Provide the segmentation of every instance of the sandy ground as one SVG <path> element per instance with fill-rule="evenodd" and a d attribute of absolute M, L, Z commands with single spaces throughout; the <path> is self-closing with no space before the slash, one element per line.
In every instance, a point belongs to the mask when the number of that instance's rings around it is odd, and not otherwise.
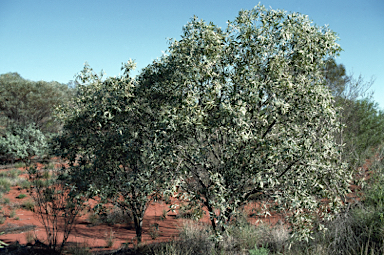
<path fill-rule="evenodd" d="M 46 238 L 46 233 L 43 225 L 32 211 L 26 210 L 19 207 L 26 201 L 31 200 L 26 190 L 21 190 L 18 186 L 14 186 L 8 193 L 3 195 L 3 198 L 9 198 L 9 204 L 1 204 L 2 210 L 6 218 L 5 222 L 0 225 L 0 233 L 4 231 L 6 233 L 0 236 L 0 240 L 9 243 L 19 242 L 21 244 L 27 244 L 28 237 L 35 236 L 43 243 Z M 117 224 L 111 225 L 103 224 L 97 225 L 91 224 L 89 212 L 84 211 L 77 221 L 68 240 L 68 245 L 75 243 L 89 247 L 93 250 L 107 250 L 116 249 L 125 244 L 134 245 L 136 236 L 133 223 Z M 176 238 L 185 219 L 177 217 L 179 212 L 177 211 L 171 212 L 168 204 L 162 201 L 152 202 L 146 212 L 143 223 L 143 234 L 142 239 L 143 243 L 162 242 Z M 252 215 L 259 206 L 257 203 L 250 203 L 243 209 L 248 215 Z M 264 222 L 274 224 L 282 218 L 276 215 L 272 215 L 262 219 Z M 151 236 L 151 230 L 154 224 L 158 224 L 158 236 L 155 240 Z M 107 240 L 112 234 L 113 247 L 107 247 Z M 209 224 L 208 212 L 200 221 L 204 223 Z M 257 225 L 257 218 L 250 216 L 249 221 Z M 27 178 L 25 170 L 18 168 L 24 173 L 19 177 Z M 25 198 L 17 198 L 21 193 L 26 194 Z M 163 216 L 163 211 L 169 211 L 165 219 Z M 7 171 L 7 169 L 0 169 L 0 171 Z M 354 189 L 357 187 L 350 187 Z"/>
<path fill-rule="evenodd" d="M 9 243 L 19 242 L 21 244 L 27 244 L 27 240 L 36 236 L 42 243 L 46 238 L 46 233 L 43 225 L 35 213 L 20 207 L 24 202 L 31 200 L 27 190 L 23 190 L 17 186 L 13 186 L 8 193 L 4 194 L 2 199 L 9 198 L 9 203 L 1 205 L 2 209 L 6 218 L 5 222 L 0 225 L 0 233 L 4 231 L 6 233 L 0 236 L 0 240 Z M 104 224 L 96 225 L 91 223 L 90 216 L 92 214 L 85 210 L 78 219 L 74 227 L 68 240 L 68 245 L 75 243 L 89 247 L 93 250 L 107 250 L 116 249 L 125 244 L 134 245 L 136 236 L 133 222 L 129 223 L 112 225 Z M 162 201 L 151 203 L 146 212 L 143 223 L 143 234 L 142 239 L 143 243 L 162 242 L 176 238 L 185 219 L 178 217 L 178 210 L 170 211 L 170 205 Z M 150 236 L 156 224 L 158 225 L 158 236 L 155 240 Z M 274 216 L 263 219 L 270 223 L 275 223 L 279 218 Z M 257 208 L 255 204 L 251 204 L 246 206 L 246 211 L 251 214 L 253 208 Z M 200 222 L 209 224 L 209 217 L 207 212 Z M 107 248 L 107 240 L 112 234 L 113 246 Z M 24 172 L 19 177 L 27 179 L 27 175 L 22 167 L 18 169 Z M 28 195 L 24 198 L 17 198 L 21 193 Z M 163 215 L 164 210 L 168 213 L 164 219 Z M 8 169 L 1 169 L 0 171 L 8 171 Z M 90 204 L 94 203 L 89 201 Z"/>

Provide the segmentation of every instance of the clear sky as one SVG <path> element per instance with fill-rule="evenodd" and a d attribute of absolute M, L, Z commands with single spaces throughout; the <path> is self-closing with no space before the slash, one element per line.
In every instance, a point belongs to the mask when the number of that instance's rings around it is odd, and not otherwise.
<path fill-rule="evenodd" d="M 129 59 L 135 59 L 139 70 L 161 55 L 168 48 L 167 38 L 179 39 L 184 26 L 194 14 L 207 22 L 211 21 L 225 29 L 227 20 L 233 20 L 241 9 L 252 9 L 259 1 L 225 0 L 218 1 L 204 0 L 147 0 L 106 0 L 102 1 L 90 0 L 63 0 L 0 0 L 0 73 L 17 72 L 24 78 L 32 80 L 58 81 L 66 84 L 81 70 L 86 60 L 96 72 L 104 70 L 108 76 L 119 75 L 121 64 Z M 367 82 L 373 77 L 376 79 L 372 89 L 374 93 L 374 99 L 384 110 L 384 0 L 262 0 L 260 3 L 268 7 L 306 14 L 316 24 L 320 26 L 328 24 L 331 29 L 338 33 L 340 38 L 338 42 L 344 50 L 336 61 L 345 65 L 348 73 L 353 73 L 356 78 L 361 74 Z"/>

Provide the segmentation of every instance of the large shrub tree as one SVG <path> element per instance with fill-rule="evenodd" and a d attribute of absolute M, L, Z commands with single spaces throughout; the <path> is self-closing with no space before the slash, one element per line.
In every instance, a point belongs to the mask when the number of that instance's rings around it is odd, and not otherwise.
<path fill-rule="evenodd" d="M 65 124 L 62 135 L 57 139 L 56 150 L 57 155 L 70 160 L 70 166 L 67 170 L 71 181 L 81 193 L 90 196 L 99 196 L 102 201 L 110 201 L 114 203 L 133 218 L 138 242 L 142 240 L 142 226 L 144 214 L 150 202 L 158 195 L 161 188 L 166 181 L 165 166 L 161 165 L 160 155 L 163 139 L 159 128 L 158 113 L 151 109 L 144 97 L 137 97 L 135 91 L 135 80 L 129 76 L 129 72 L 134 66 L 134 62 L 129 62 L 122 68 L 124 75 L 117 77 L 109 77 L 105 79 L 101 76 L 94 73 L 87 64 L 78 77 L 78 84 L 77 93 L 73 101 L 58 108 L 57 115 Z"/>
<path fill-rule="evenodd" d="M 340 198 L 347 190 L 350 177 L 340 159 L 340 147 L 332 137 L 339 126 L 332 96 L 326 87 L 323 72 L 325 60 L 341 51 L 335 33 L 326 27 L 317 27 L 304 15 L 276 10 L 268 10 L 260 5 L 249 11 L 241 11 L 236 19 L 224 30 L 211 23 L 194 18 L 185 26 L 180 40 L 172 42 L 167 54 L 143 70 L 139 85 L 149 96 L 154 104 L 162 105 L 162 117 L 173 137 L 174 159 L 181 178 L 180 187 L 188 194 L 192 201 L 198 201 L 208 209 L 213 227 L 219 235 L 225 228 L 226 223 L 251 196 L 269 204 L 265 210 L 276 209 L 287 214 L 298 237 L 305 238 L 309 236 L 315 216 L 326 217 L 340 207 Z"/>

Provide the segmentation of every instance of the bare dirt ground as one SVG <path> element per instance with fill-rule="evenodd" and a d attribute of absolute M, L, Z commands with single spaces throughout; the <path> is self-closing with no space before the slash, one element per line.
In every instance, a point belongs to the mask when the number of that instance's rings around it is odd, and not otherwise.
<path fill-rule="evenodd" d="M 6 219 L 0 226 L 0 233 L 5 232 L 0 237 L 1 240 L 9 244 L 17 242 L 23 245 L 27 244 L 31 238 L 35 237 L 43 243 L 46 238 L 46 233 L 42 224 L 35 213 L 20 206 L 26 201 L 32 201 L 27 191 L 22 189 L 18 186 L 13 186 L 9 192 L 3 195 L 2 201 L 9 198 L 9 201 L 0 205 Z M 68 240 L 68 245 L 75 244 L 83 245 L 90 248 L 94 251 L 107 250 L 113 250 L 128 244 L 131 248 L 135 242 L 136 235 L 133 223 L 115 224 L 94 224 L 90 218 L 91 213 L 85 210 L 78 219 L 74 227 Z M 152 202 L 146 212 L 143 223 L 143 234 L 142 239 L 143 243 L 164 242 L 176 238 L 185 219 L 179 217 L 180 212 L 178 210 L 170 211 L 170 205 L 161 200 L 157 202 Z M 260 205 L 251 201 L 244 209 L 246 215 L 251 216 Z M 262 218 L 263 222 L 274 224 L 282 218 L 276 214 Z M 209 217 L 207 212 L 200 221 L 209 225 Z M 23 172 L 19 177 L 27 179 L 26 169 L 22 168 L 18 169 Z M 257 218 L 253 217 L 249 217 L 249 221 L 257 225 Z M 153 238 L 154 234 L 154 225 L 158 225 L 156 238 Z M 113 240 L 113 245 L 109 247 L 107 243 L 108 239 Z M 349 195 L 350 200 L 357 199 L 353 193 Z M 28 195 L 23 198 L 17 198 L 21 193 Z M 351 186 L 352 191 L 356 191 L 359 187 Z M 10 170 L 3 168 L 0 172 Z M 168 212 L 164 218 L 164 211 Z M 95 202 L 89 201 L 89 205 Z M 364 166 L 366 171 L 368 166 Z M 176 200 L 171 203 L 176 203 Z"/>
<path fill-rule="evenodd" d="M 5 217 L 4 223 L 0 224 L 0 233 L 5 232 L 0 237 L 1 240 L 8 244 L 17 242 L 23 245 L 25 245 L 35 237 L 42 242 L 47 238 L 45 230 L 43 225 L 35 213 L 22 207 L 23 203 L 27 201 L 32 201 L 27 190 L 22 189 L 18 186 L 12 186 L 10 192 L 3 194 L 2 201 L 7 200 L 9 202 L 0 204 Z M 136 236 L 133 222 L 121 224 L 94 224 L 90 218 L 91 213 L 85 210 L 78 219 L 74 227 L 68 240 L 68 245 L 73 244 L 80 244 L 89 247 L 93 250 L 113 250 L 125 245 L 133 246 Z M 179 217 L 179 210 L 171 211 L 170 205 L 163 201 L 151 202 L 146 212 L 143 223 L 143 234 L 142 239 L 143 243 L 148 243 L 169 241 L 173 238 L 177 238 L 181 226 L 186 219 Z M 264 219 L 266 222 L 273 223 L 277 222 L 278 217 L 272 216 Z M 250 203 L 246 208 L 247 213 L 252 215 L 252 209 L 258 205 Z M 200 221 L 209 225 L 209 217 L 207 212 Z M 22 168 L 17 168 L 23 173 L 18 177 L 27 179 L 26 169 Z M 107 241 L 110 237 L 113 241 L 113 245 L 108 247 Z M 16 198 L 21 194 L 26 194 L 25 198 Z M 96 201 L 88 201 L 92 206 Z M 10 170 L 3 168 L 0 172 Z M 164 212 L 167 212 L 164 218 Z M 173 199 L 172 203 L 176 203 Z M 156 224 L 159 228 L 155 228 Z"/>

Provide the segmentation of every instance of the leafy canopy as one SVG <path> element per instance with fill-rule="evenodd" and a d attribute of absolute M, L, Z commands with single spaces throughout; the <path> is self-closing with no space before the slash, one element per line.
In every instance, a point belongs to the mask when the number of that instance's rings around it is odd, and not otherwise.
<path fill-rule="evenodd" d="M 140 243 L 142 232 L 142 223 L 145 211 L 150 203 L 156 196 L 166 180 L 167 176 L 160 164 L 159 155 L 162 146 L 159 142 L 157 113 L 150 108 L 144 97 L 137 97 L 135 89 L 136 81 L 129 76 L 129 72 L 134 66 L 134 62 L 130 61 L 122 68 L 124 75 L 117 77 L 109 77 L 105 79 L 95 74 L 87 64 L 78 77 L 78 83 L 77 94 L 73 101 L 69 104 L 58 109 L 57 113 L 59 118 L 65 123 L 62 136 L 59 137 L 56 150 L 57 154 L 70 160 L 69 176 L 80 192 L 92 196 L 97 195 L 103 199 L 108 199 L 117 205 L 126 213 L 131 215 L 135 224 L 137 239 Z"/>
<path fill-rule="evenodd" d="M 44 133 L 51 132 L 58 132 L 60 125 L 53 120 L 52 112 L 57 105 L 62 104 L 70 99 L 72 95 L 72 92 L 67 85 L 52 81 L 53 82 L 39 81 L 36 82 L 24 79 L 17 73 L 8 73 L 0 75 L 0 116 L 5 126 L 10 123 L 15 123 L 20 126 L 24 127 L 30 124 L 34 123 L 38 129 Z"/>
<path fill-rule="evenodd" d="M 304 15 L 269 9 L 259 5 L 252 10 L 239 12 L 238 17 L 224 30 L 211 23 L 194 18 L 184 27 L 181 40 L 172 42 L 167 54 L 146 68 L 139 77 L 141 89 L 147 92 L 154 105 L 162 105 L 162 118 L 172 136 L 174 157 L 172 163 L 177 164 L 181 178 L 180 185 L 192 201 L 203 204 L 209 211 L 212 225 L 217 232 L 224 230 L 226 222 L 252 197 L 267 204 L 265 213 L 269 213 L 273 205 L 279 212 L 285 212 L 295 230 L 299 230 L 298 238 L 308 238 L 316 213 L 323 217 L 336 210 L 340 204 L 340 198 L 347 189 L 350 177 L 340 159 L 340 146 L 334 142 L 333 135 L 339 126 L 332 96 L 326 87 L 323 72 L 325 61 L 329 56 L 337 55 L 340 50 L 335 33 L 326 27 L 317 27 Z"/>
<path fill-rule="evenodd" d="M 59 104 L 68 101 L 72 94 L 72 90 L 69 89 L 67 85 L 56 82 L 49 82 L 41 81 L 35 82 L 24 79 L 17 73 L 7 73 L 0 75 L 0 160 L 5 160 L 26 159 L 36 155 L 41 156 L 47 153 L 49 136 L 50 133 L 58 132 L 60 128 L 60 123 L 56 122 L 52 115 L 53 109 Z"/>

